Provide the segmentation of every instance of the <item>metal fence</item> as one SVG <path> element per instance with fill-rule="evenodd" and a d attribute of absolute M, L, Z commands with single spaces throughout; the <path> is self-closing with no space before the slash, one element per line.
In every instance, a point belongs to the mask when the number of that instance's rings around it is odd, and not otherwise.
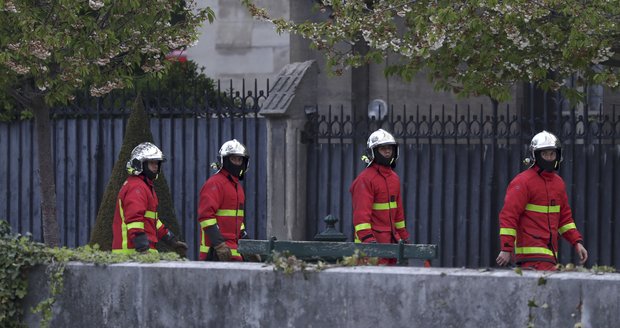
<path fill-rule="evenodd" d="M 310 120 L 304 133 L 309 140 L 308 201 L 308 240 L 325 228 L 322 218 L 329 214 L 339 217 L 339 228 L 352 241 L 353 228 L 350 184 L 365 166 L 359 157 L 364 153 L 366 137 L 379 127 L 392 131 L 400 145 L 400 156 L 396 169 L 401 179 L 406 221 L 414 243 L 430 243 L 439 245 L 439 258 L 433 261 L 434 266 L 457 267 L 492 267 L 499 251 L 498 214 L 503 205 L 505 190 L 512 178 L 526 167 L 521 164 L 526 155 L 531 137 L 543 128 L 557 134 L 563 142 L 563 161 L 559 174 L 564 178 L 577 227 L 583 235 L 590 256 L 589 265 L 620 265 L 620 211 L 615 210 L 614 204 L 620 203 L 620 173 L 616 168 L 620 161 L 620 107 L 611 106 L 593 116 L 580 116 L 574 109 L 567 114 L 560 106 L 545 108 L 539 113 L 519 111 L 495 104 L 485 108 L 412 108 L 392 109 L 388 117 L 380 121 L 351 117 L 341 108 L 322 109 Z M 560 259 L 564 263 L 575 259 L 568 242 L 561 242 Z"/>
<path fill-rule="evenodd" d="M 154 140 L 168 158 L 162 169 L 169 185 L 183 237 L 188 241 L 192 258 L 197 258 L 199 239 L 196 215 L 199 191 L 203 183 L 213 173 L 209 164 L 215 160 L 220 145 L 227 140 L 235 137 L 247 146 L 251 156 L 249 173 L 244 182 L 248 207 L 245 211 L 249 235 L 254 238 L 266 238 L 266 159 L 263 155 L 266 151 L 266 125 L 264 119 L 257 115 L 261 103 L 269 94 L 259 89 L 256 80 L 250 90 L 243 82 L 241 90 L 227 93 L 221 90 L 227 86 L 218 83 L 217 97 L 206 95 L 204 90 L 196 90 L 181 97 L 161 92 L 142 93 L 150 118 L 150 125 Z M 53 168 L 42 168 L 41 174 L 56 174 L 57 212 L 63 246 L 74 247 L 88 243 L 103 193 L 121 148 L 127 119 L 136 96 L 134 92 L 117 92 L 104 98 L 79 98 L 70 106 L 52 109 L 52 124 Z M 7 219 L 15 232 L 32 233 L 35 240 L 42 241 L 39 181 L 34 125 L 32 119 L 0 124 L 0 219 Z M 204 101 L 208 96 L 215 102 Z M 270 87 L 267 80 L 266 91 Z"/>

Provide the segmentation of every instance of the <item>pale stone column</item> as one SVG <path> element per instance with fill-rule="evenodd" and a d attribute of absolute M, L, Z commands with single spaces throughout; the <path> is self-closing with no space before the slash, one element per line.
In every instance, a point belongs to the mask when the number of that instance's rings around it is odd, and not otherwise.
<path fill-rule="evenodd" d="M 301 135 L 307 120 L 304 108 L 314 108 L 316 103 L 317 77 L 317 69 L 314 60 L 286 65 L 279 73 L 267 99 L 263 105 L 259 114 L 267 118 L 267 236 L 274 236 L 279 240 L 302 240 L 306 238 L 306 202 L 307 146 L 301 142 Z"/>

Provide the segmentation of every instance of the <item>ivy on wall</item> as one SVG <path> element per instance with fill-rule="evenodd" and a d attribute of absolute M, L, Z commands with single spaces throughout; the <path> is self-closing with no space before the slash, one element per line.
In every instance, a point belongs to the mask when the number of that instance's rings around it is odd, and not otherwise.
<path fill-rule="evenodd" d="M 168 261 L 183 260 L 175 253 L 120 254 L 115 254 L 100 250 L 96 247 L 86 246 L 75 249 L 61 248 L 50 248 L 41 243 L 35 242 L 27 235 L 12 234 L 10 225 L 5 220 L 0 220 L 0 327 L 23 327 L 23 307 L 22 302 L 28 291 L 28 282 L 27 275 L 30 269 L 38 265 L 47 265 L 46 271 L 48 275 L 49 297 L 40 302 L 32 311 L 41 314 L 41 327 L 48 327 L 52 316 L 52 308 L 56 300 L 56 296 L 62 293 L 65 264 L 70 261 L 78 261 L 87 263 L 108 264 L 133 261 L 133 262 L 152 263 L 162 260 Z"/>

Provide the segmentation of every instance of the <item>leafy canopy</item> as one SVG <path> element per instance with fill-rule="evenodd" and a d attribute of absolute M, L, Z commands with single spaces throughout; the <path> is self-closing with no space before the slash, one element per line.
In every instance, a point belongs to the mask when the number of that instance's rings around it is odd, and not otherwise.
<path fill-rule="evenodd" d="M 197 29 L 205 19 L 213 22 L 214 14 L 210 8 L 197 8 L 194 0 L 176 1 L 164 0 L 150 1 L 128 0 L 119 1 L 103 0 L 43 0 L 37 1 L 15 0 L 0 0 L 0 85 L 5 92 L 0 93 L 0 105 L 9 106 L 9 96 L 25 107 L 29 107 L 29 98 L 43 98 L 48 105 L 62 104 L 73 99 L 76 90 L 87 88 L 92 96 L 102 96 L 113 90 L 134 86 L 133 77 L 148 74 L 161 75 L 167 68 L 165 57 L 172 50 L 185 48 L 197 40 Z"/>
<path fill-rule="evenodd" d="M 428 0 L 317 0 L 317 7 L 326 18 L 311 22 L 294 22 L 281 18 L 273 19 L 265 10 L 254 5 L 251 0 L 242 0 L 253 16 L 274 23 L 278 32 L 286 31 L 298 34 L 310 40 L 313 47 L 324 52 L 331 68 L 337 75 L 349 67 L 356 67 L 372 62 L 381 62 L 389 54 L 397 54 L 399 59 L 395 64 L 391 60 L 386 72 L 411 81 L 415 73 L 425 68 L 438 89 L 451 90 L 464 96 L 475 95 L 488 95 L 498 100 L 507 100 L 510 96 L 509 89 L 515 82 L 524 81 L 539 83 L 544 89 L 568 91 L 568 97 L 577 98 L 580 94 L 564 85 L 564 79 L 575 74 L 580 77 L 579 83 L 598 84 L 614 88 L 618 86 L 620 75 L 614 66 L 620 62 L 614 59 L 614 54 L 620 51 L 620 7 L 616 1 L 596 0 L 517 0 L 509 1 L 487 0 L 468 1 Z M 362 41 L 371 48 L 366 54 L 358 52 L 350 46 Z"/>

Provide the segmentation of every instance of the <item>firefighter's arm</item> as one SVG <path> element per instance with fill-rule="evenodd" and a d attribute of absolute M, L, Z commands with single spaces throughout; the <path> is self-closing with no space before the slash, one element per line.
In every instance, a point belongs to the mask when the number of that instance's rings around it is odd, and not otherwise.
<path fill-rule="evenodd" d="M 353 221 L 356 239 L 362 242 L 367 243 L 377 242 L 373 233 L 371 224 L 372 208 L 374 197 L 371 187 L 368 183 L 369 182 L 361 180 L 363 181 L 358 181 L 351 187 L 353 210 Z"/>
<path fill-rule="evenodd" d="M 406 227 L 404 211 L 401 194 L 399 194 L 397 200 L 397 213 L 395 223 L 395 227 L 400 237 L 405 243 L 409 243 L 410 237 L 410 235 Z"/>
<path fill-rule="evenodd" d="M 580 259 L 580 264 L 584 264 L 587 261 L 588 257 L 588 253 L 581 241 L 580 241 L 575 244 L 575 250 L 578 255 Z"/>
<path fill-rule="evenodd" d="M 525 209 L 529 197 L 526 183 L 519 181 L 513 180 L 509 185 L 507 189 L 505 198 L 504 205 L 499 215 L 500 237 L 500 250 L 509 253 L 513 252 L 519 220 Z"/>
<path fill-rule="evenodd" d="M 218 245 L 224 242 L 224 240 L 219 230 L 215 214 L 223 200 L 223 193 L 217 184 L 210 181 L 207 181 L 201 190 L 200 194 L 198 212 L 198 219 L 201 229 L 207 235 L 207 246 L 211 246 Z"/>
<path fill-rule="evenodd" d="M 186 257 L 186 253 L 188 248 L 187 244 L 184 242 L 179 240 L 177 236 L 170 230 L 166 229 L 167 233 L 159 239 L 165 243 L 173 250 L 182 257 Z"/>
<path fill-rule="evenodd" d="M 497 258 L 496 259 L 496 263 L 501 266 L 504 266 L 511 262 L 512 253 L 507 251 L 500 251 L 500 252 Z"/>
<path fill-rule="evenodd" d="M 242 222 L 239 233 L 238 239 L 245 239 L 249 238 L 245 227 L 245 223 L 243 222 Z"/>
<path fill-rule="evenodd" d="M 578 230 L 572 217 L 572 212 L 570 207 L 568 203 L 568 199 L 566 193 L 564 193 L 561 200 L 560 207 L 560 219 L 558 227 L 558 233 L 572 245 L 575 246 L 584 240 Z"/>
<path fill-rule="evenodd" d="M 162 240 L 169 232 L 169 231 L 161 219 L 158 218 L 156 221 L 156 232 L 158 240 Z"/>
<path fill-rule="evenodd" d="M 144 235 L 146 238 L 145 231 L 145 225 L 146 221 L 145 214 L 147 210 L 148 198 L 146 193 L 141 188 L 135 188 L 128 192 L 124 198 L 119 200 L 124 218 L 128 233 L 128 239 L 132 240 L 139 235 Z M 138 240 L 142 242 L 142 239 Z"/>

